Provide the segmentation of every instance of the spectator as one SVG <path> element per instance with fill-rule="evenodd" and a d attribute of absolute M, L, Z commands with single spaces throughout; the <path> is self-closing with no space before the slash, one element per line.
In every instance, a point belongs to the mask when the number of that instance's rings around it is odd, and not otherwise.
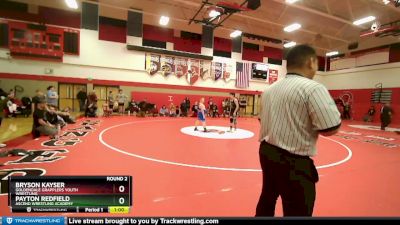
<path fill-rule="evenodd" d="M 120 114 L 124 114 L 125 108 L 125 101 L 127 100 L 127 96 L 124 94 L 122 89 L 119 89 L 119 93 L 117 94 L 116 98 L 118 102 L 118 106 L 119 112 Z"/>
<path fill-rule="evenodd" d="M 197 115 L 199 107 L 197 100 L 194 105 L 192 107 L 192 117 L 197 117 Z"/>
<path fill-rule="evenodd" d="M 164 117 L 169 116 L 169 112 L 165 105 L 163 105 L 159 112 L 159 115 Z"/>
<path fill-rule="evenodd" d="M 211 97 L 209 97 L 208 104 L 208 108 L 210 108 L 210 107 L 213 103 L 213 98 Z"/>
<path fill-rule="evenodd" d="M 32 111 L 34 112 L 37 106 L 37 105 L 40 100 L 47 101 L 45 100 L 46 98 L 43 92 L 38 89 L 37 91 L 36 89 L 36 94 L 32 99 Z"/>
<path fill-rule="evenodd" d="M 214 103 L 211 101 L 207 109 L 206 108 L 207 115 L 208 117 L 212 117 L 212 110 Z"/>
<path fill-rule="evenodd" d="M 37 104 L 36 110 L 34 111 L 33 116 L 33 129 L 32 131 L 34 135 L 34 137 L 38 137 L 41 135 L 50 136 L 50 138 L 57 138 L 58 131 L 56 126 L 48 122 L 46 118 L 46 103 L 44 99 L 40 99 L 40 100 Z"/>
<path fill-rule="evenodd" d="M 351 107 L 349 103 L 344 103 L 343 112 L 343 118 L 346 119 L 351 119 L 350 110 L 351 112 Z"/>
<path fill-rule="evenodd" d="M 369 109 L 367 113 L 364 118 L 364 121 L 367 122 L 373 122 L 374 116 L 376 111 L 374 106 L 372 105 Z"/>
<path fill-rule="evenodd" d="M 66 108 L 60 111 L 57 111 L 57 115 L 58 115 L 68 124 L 75 124 L 76 122 L 75 118 L 71 115 L 71 109 L 68 107 L 66 107 Z"/>
<path fill-rule="evenodd" d="M 380 115 L 381 122 L 381 130 L 385 130 L 385 129 L 391 122 L 392 114 L 392 110 L 390 106 L 390 103 L 385 103 L 381 110 L 381 117 Z"/>
<path fill-rule="evenodd" d="M 14 93 L 12 92 L 10 92 L 6 101 L 8 114 L 9 118 L 10 116 L 12 117 L 16 117 L 17 113 L 19 113 L 18 109 L 18 105 L 16 104 L 16 100 L 14 98 Z"/>
<path fill-rule="evenodd" d="M 211 105 L 211 113 L 213 118 L 219 117 L 218 106 L 216 104 L 212 104 L 214 105 Z"/>
<path fill-rule="evenodd" d="M 25 117 L 29 117 L 31 115 L 32 111 L 32 101 L 30 97 L 25 97 L 27 96 L 23 97 L 22 96 L 21 103 L 21 114 L 25 116 Z"/>
<path fill-rule="evenodd" d="M 85 110 L 85 103 L 87 98 L 87 94 L 85 90 L 85 88 L 81 88 L 77 95 L 77 98 L 79 101 L 80 112 L 84 112 Z"/>
<path fill-rule="evenodd" d="M 85 116 L 88 117 L 97 117 L 97 99 L 98 101 L 96 93 L 93 91 L 89 93 L 86 103 L 87 107 L 86 106 Z"/>
<path fill-rule="evenodd" d="M 158 115 L 158 111 L 157 106 L 158 105 L 154 104 L 150 112 L 153 117 L 157 117 Z"/>
<path fill-rule="evenodd" d="M 2 122 L 4 115 L 4 111 L 6 107 L 6 98 L 1 92 L 3 90 L 0 90 L 0 127 L 1 127 Z M 6 144 L 4 144 L 0 142 L 0 148 L 6 147 Z"/>
<path fill-rule="evenodd" d="M 113 94 L 112 90 L 111 92 L 110 90 L 109 93 L 107 97 L 108 105 L 110 110 L 111 109 L 113 112 L 114 110 L 114 104 L 115 100 Z"/>
<path fill-rule="evenodd" d="M 64 120 L 58 115 L 57 114 L 57 107 L 53 105 L 48 105 L 47 110 L 45 113 L 45 117 L 48 122 L 53 125 L 59 129 L 60 128 L 62 128 L 67 125 L 66 124 Z"/>
<path fill-rule="evenodd" d="M 134 114 L 132 113 L 137 113 L 141 110 L 140 109 L 138 105 L 134 100 L 133 97 L 129 103 L 128 107 L 128 111 L 129 109 L 130 113 Z"/>
<path fill-rule="evenodd" d="M 147 103 L 147 99 L 145 98 L 143 101 L 139 102 L 138 107 L 139 105 L 139 109 L 142 111 L 145 111 Z"/>
<path fill-rule="evenodd" d="M 58 105 L 58 99 L 59 97 L 56 91 L 55 90 L 54 86 L 49 86 L 47 89 L 47 104 L 49 105 L 53 105 L 57 107 Z"/>
<path fill-rule="evenodd" d="M 227 97 L 226 99 L 224 99 L 222 103 L 223 113 L 223 114 L 224 119 L 227 115 L 229 117 L 230 110 L 229 112 L 230 106 L 230 101 Z"/>
<path fill-rule="evenodd" d="M 14 99 L 16 97 L 15 94 L 15 93 L 14 89 L 10 89 L 9 94 L 8 92 L 8 96 L 10 99 Z"/>
<path fill-rule="evenodd" d="M 172 117 L 176 117 L 177 116 L 176 111 L 176 105 L 175 107 L 174 103 L 171 102 L 169 112 L 170 110 L 170 116 Z"/>
<path fill-rule="evenodd" d="M 188 97 L 185 98 L 186 106 L 186 116 L 188 116 L 188 113 L 190 109 L 191 103 L 190 105 L 190 101 Z"/>
<path fill-rule="evenodd" d="M 182 115 L 180 116 L 186 117 L 187 115 L 187 106 L 186 99 L 184 100 L 183 101 L 180 106 L 180 110 Z"/>

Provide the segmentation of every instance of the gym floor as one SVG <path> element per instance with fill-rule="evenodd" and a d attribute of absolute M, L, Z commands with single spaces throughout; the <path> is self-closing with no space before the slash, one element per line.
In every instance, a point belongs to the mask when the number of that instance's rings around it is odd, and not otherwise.
<path fill-rule="evenodd" d="M 208 119 L 208 125 L 212 133 L 193 132 L 194 118 L 140 118 L 124 116 L 116 116 L 107 118 L 102 117 L 90 119 L 90 128 L 81 125 L 88 119 L 83 118 L 63 130 L 64 137 L 55 143 L 44 137 L 34 140 L 28 135 L 8 142 L 8 149 L 20 148 L 35 152 L 38 158 L 27 160 L 22 156 L 0 158 L 1 171 L 19 168 L 35 168 L 41 170 L 46 175 L 133 175 L 133 205 L 130 216 L 253 216 L 261 189 L 261 175 L 258 157 L 258 120 L 251 118 L 240 118 L 238 122 L 239 129 L 233 133 L 228 133 L 229 119 Z M 314 212 L 314 216 L 398 216 L 400 211 L 400 179 L 398 179 L 398 166 L 400 162 L 400 136 L 393 131 L 400 130 L 393 127 L 387 131 L 380 131 L 378 124 L 344 121 L 340 133 L 331 137 L 321 137 L 318 142 L 318 154 L 314 159 L 320 175 L 320 180 L 317 186 L 317 196 Z M 0 198 L 0 211 L 5 215 L 11 215 L 7 202 L 7 196 L 3 194 Z M 86 131 L 85 136 L 77 136 L 67 131 Z M 275 215 L 282 216 L 282 210 L 279 202 Z M 5 126 L 12 120 L 6 119 Z M 18 129 L 28 128 L 20 125 Z"/>

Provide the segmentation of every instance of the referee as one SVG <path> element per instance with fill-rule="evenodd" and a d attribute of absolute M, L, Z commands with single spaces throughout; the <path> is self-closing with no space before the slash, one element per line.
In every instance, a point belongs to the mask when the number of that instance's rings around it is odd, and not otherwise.
<path fill-rule="evenodd" d="M 341 124 L 340 114 L 334 102 L 326 88 L 321 84 L 312 80 L 318 68 L 318 59 L 315 51 L 312 47 L 305 45 L 299 45 L 289 51 L 286 58 L 288 72 L 285 78 L 268 87 L 263 94 L 261 100 L 260 120 L 261 126 L 259 139 L 260 143 L 259 154 L 263 175 L 263 181 L 262 192 L 256 210 L 256 216 L 274 216 L 277 197 L 281 195 L 284 216 L 312 216 L 316 193 L 315 184 L 319 179 L 317 170 L 311 157 L 316 155 L 316 143 L 319 134 L 326 136 L 334 135 L 338 130 Z"/>

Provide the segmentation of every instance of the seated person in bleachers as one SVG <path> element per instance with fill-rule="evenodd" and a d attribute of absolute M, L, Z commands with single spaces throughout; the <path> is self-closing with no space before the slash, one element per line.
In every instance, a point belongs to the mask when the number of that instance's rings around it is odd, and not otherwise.
<path fill-rule="evenodd" d="M 364 118 L 364 121 L 367 122 L 373 122 L 373 119 L 376 111 L 374 106 L 371 106 Z"/>
<path fill-rule="evenodd" d="M 51 124 L 56 126 L 56 127 L 60 126 L 62 129 L 65 125 L 66 127 L 66 122 L 58 115 L 57 114 L 57 107 L 53 105 L 48 105 L 47 110 L 45 114 L 45 119 Z"/>
<path fill-rule="evenodd" d="M 146 107 L 147 103 L 147 99 L 142 100 L 144 101 L 139 102 L 138 106 L 140 110 L 140 111 L 144 111 Z"/>
<path fill-rule="evenodd" d="M 158 109 L 156 104 L 155 103 L 152 107 L 152 109 L 150 111 L 151 116 L 156 117 L 159 115 Z"/>
<path fill-rule="evenodd" d="M 138 105 L 134 100 L 133 98 L 129 103 L 127 110 L 131 111 L 129 112 L 133 114 L 133 113 L 137 113 L 141 110 L 140 109 Z"/>
<path fill-rule="evenodd" d="M 213 104 L 211 107 L 211 113 L 213 118 L 219 117 L 219 115 L 218 108 L 216 104 Z"/>
<path fill-rule="evenodd" d="M 209 105 L 207 109 L 207 115 L 208 117 L 212 117 L 212 113 L 211 115 L 212 111 L 212 108 L 214 104 L 211 100 L 209 103 Z"/>
<path fill-rule="evenodd" d="M 87 103 L 86 101 L 87 108 L 86 106 L 85 116 L 88 117 L 97 117 L 97 95 L 92 90 L 88 96 Z"/>
<path fill-rule="evenodd" d="M 109 104 L 105 102 L 104 104 L 103 102 L 103 106 L 102 108 L 103 112 L 103 116 L 107 117 L 112 115 L 113 111 L 109 106 Z"/>
<path fill-rule="evenodd" d="M 33 127 L 32 132 L 35 138 L 40 136 L 41 135 L 49 136 L 52 138 L 56 138 L 58 133 L 58 130 L 56 126 L 48 122 L 46 116 L 46 102 L 43 98 L 37 103 L 37 107 L 33 115 Z"/>
<path fill-rule="evenodd" d="M 159 112 L 159 115 L 163 117 L 169 116 L 169 112 L 165 105 L 163 105 Z"/>
<path fill-rule="evenodd" d="M 21 100 L 22 105 L 21 106 L 21 114 L 25 116 L 26 117 L 30 116 L 32 112 L 32 102 L 31 98 L 27 97 L 23 97 Z"/>
<path fill-rule="evenodd" d="M 71 115 L 71 109 L 68 107 L 66 107 L 66 108 L 60 111 L 57 111 L 57 115 L 58 115 L 68 124 L 75 124 L 76 122 L 76 121 L 75 117 Z"/>
<path fill-rule="evenodd" d="M 172 117 L 176 117 L 177 116 L 176 111 L 176 105 L 175 107 L 174 103 L 171 102 L 169 112 L 170 110 L 170 116 Z"/>
<path fill-rule="evenodd" d="M 32 111 L 33 113 L 35 109 L 37 104 L 42 98 L 44 101 L 46 97 L 43 92 L 38 89 L 37 91 L 36 89 L 36 94 L 32 99 Z"/>

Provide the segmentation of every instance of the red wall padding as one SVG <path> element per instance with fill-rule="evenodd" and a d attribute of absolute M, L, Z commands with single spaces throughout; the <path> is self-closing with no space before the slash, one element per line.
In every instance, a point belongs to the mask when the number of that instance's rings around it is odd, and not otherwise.
<path fill-rule="evenodd" d="M 79 28 L 80 28 L 81 22 L 81 15 L 79 12 L 75 12 L 45 7 L 39 7 L 39 14 L 41 19 L 47 24 L 51 24 L 68 27 Z"/>
<path fill-rule="evenodd" d="M 264 57 L 266 57 L 279 60 L 283 59 L 283 51 L 282 49 L 272 48 L 274 47 L 269 47 L 265 46 L 264 49 Z"/>
<path fill-rule="evenodd" d="M 145 92 L 132 92 L 131 95 L 132 99 L 133 99 L 137 102 L 139 102 L 147 98 L 147 102 L 153 103 L 157 105 L 157 107 L 158 111 L 164 104 L 168 109 L 171 102 L 168 100 L 171 99 L 167 96 L 173 96 L 172 99 L 175 106 L 180 105 L 184 99 L 185 97 L 189 97 L 191 106 L 197 101 L 199 101 L 201 97 L 205 97 L 205 104 L 208 109 L 208 102 L 209 96 L 194 95 L 176 94 L 159 93 Z M 222 102 L 225 98 L 229 98 L 227 97 L 219 97 L 221 96 L 216 97 L 212 96 L 213 100 L 213 102 L 217 104 L 219 112 L 221 113 L 222 111 Z"/>
<path fill-rule="evenodd" d="M 20 20 L 32 22 L 37 22 L 37 23 L 41 22 L 45 22 L 40 19 L 40 15 L 33 14 L 22 12 L 16 11 L 0 10 L 0 17 L 17 20 Z"/>
<path fill-rule="evenodd" d="M 264 52 L 261 52 L 257 50 L 243 48 L 242 57 L 243 60 L 253 61 L 258 62 L 263 62 Z"/>
<path fill-rule="evenodd" d="M 196 53 L 201 53 L 201 40 L 194 40 L 184 39 L 177 37 L 175 37 L 173 41 L 174 45 L 174 50 L 187 52 Z"/>
<path fill-rule="evenodd" d="M 400 46 L 396 45 L 398 46 L 393 46 L 390 48 L 389 55 L 389 62 L 400 62 Z"/>
<path fill-rule="evenodd" d="M 337 98 L 345 92 L 350 92 L 353 94 L 354 102 L 352 106 L 352 117 L 356 120 L 362 120 L 364 116 L 368 111 L 368 110 L 372 104 L 370 100 L 372 93 L 377 89 L 356 89 L 352 90 L 329 90 L 333 98 Z M 386 88 L 383 90 L 392 90 L 392 104 L 391 104 L 393 111 L 392 123 L 396 124 L 400 124 L 400 88 Z M 374 122 L 380 122 L 380 117 L 379 119 L 380 111 L 382 104 L 376 104 L 375 106 L 376 112 Z"/>
<path fill-rule="evenodd" d="M 174 31 L 175 30 L 162 27 L 159 27 L 146 24 L 143 24 L 143 38 L 149 40 L 167 42 L 173 42 L 174 38 Z"/>
<path fill-rule="evenodd" d="M 220 38 L 218 37 L 214 37 L 214 49 L 220 51 L 231 52 L 232 50 L 232 43 L 231 39 Z"/>
<path fill-rule="evenodd" d="M 325 57 L 322 57 L 318 56 L 318 64 L 319 68 L 325 68 Z"/>
<path fill-rule="evenodd" d="M 125 27 L 118 26 L 114 26 L 107 24 L 99 24 L 99 40 L 111 41 L 115 42 L 126 43 L 127 32 L 127 28 Z"/>

